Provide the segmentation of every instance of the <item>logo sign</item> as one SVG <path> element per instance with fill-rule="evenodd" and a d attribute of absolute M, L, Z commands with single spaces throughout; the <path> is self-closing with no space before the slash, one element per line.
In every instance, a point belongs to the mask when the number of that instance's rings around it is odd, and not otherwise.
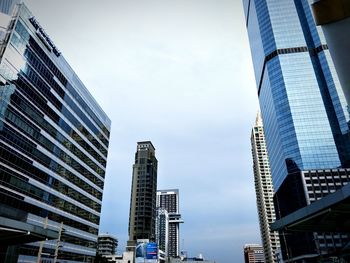
<path fill-rule="evenodd" d="M 58 57 L 62 54 L 54 44 L 48 35 L 40 25 L 36 19 L 34 18 L 36 17 L 31 17 L 29 20 L 34 27 L 37 31 L 36 32 L 38 36 L 45 46 L 51 51 Z"/>
<path fill-rule="evenodd" d="M 151 243 L 147 243 L 146 248 L 146 259 L 157 259 L 158 257 L 158 247 L 157 243 L 149 242 Z"/>

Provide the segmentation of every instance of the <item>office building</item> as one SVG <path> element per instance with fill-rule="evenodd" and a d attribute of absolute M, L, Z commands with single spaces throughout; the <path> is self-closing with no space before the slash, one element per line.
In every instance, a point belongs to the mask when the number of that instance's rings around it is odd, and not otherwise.
<path fill-rule="evenodd" d="M 265 263 L 264 258 L 264 253 L 263 248 L 261 245 L 255 244 L 246 244 L 244 247 L 244 255 L 245 263 Z"/>
<path fill-rule="evenodd" d="M 23 223 L 35 229 L 51 230 L 55 232 L 57 239 L 25 244 L 7 248 L 12 251 L 12 260 L 20 262 L 37 262 L 47 260 L 77 262 L 91 262 L 96 254 L 97 242 L 111 122 L 64 58 L 62 54 L 37 20 L 24 4 L 20 4 L 10 19 L 0 50 L 0 202 L 0 213 L 1 223 L 10 219 L 15 232 Z M 17 240 L 17 245 L 22 240 Z M 47 240 L 44 236 L 41 240 Z"/>
<path fill-rule="evenodd" d="M 157 206 L 164 209 L 168 211 L 169 215 L 169 235 L 168 252 L 168 256 L 171 257 L 176 258 L 180 256 L 180 241 L 179 243 L 180 237 L 180 223 L 185 222 L 181 219 L 181 215 L 179 209 L 179 189 L 171 189 L 169 190 L 157 190 Z"/>
<path fill-rule="evenodd" d="M 350 37 L 347 32 L 350 27 L 350 2 L 347 0 L 316 0 L 313 4 L 314 17 L 318 25 L 321 25 L 332 57 L 336 68 L 337 73 L 345 95 L 348 105 L 350 105 L 350 76 L 349 72 L 350 64 L 350 56 L 347 48 L 350 46 Z"/>
<path fill-rule="evenodd" d="M 276 217 L 273 199 L 274 192 L 270 170 L 269 162 L 264 133 L 262 120 L 260 115 L 258 113 L 255 124 L 252 130 L 251 139 L 253 163 L 254 177 L 257 205 L 261 236 L 265 258 L 265 262 L 272 263 L 277 262 L 276 255 L 275 256 L 277 250 L 280 246 L 278 232 L 274 232 L 270 231 L 270 224 L 276 220 Z"/>
<path fill-rule="evenodd" d="M 14 9 L 16 5 L 20 3 L 20 0 L 2 0 L 0 3 L 0 13 L 6 14 L 8 15 L 12 15 Z"/>
<path fill-rule="evenodd" d="M 97 253 L 102 256 L 113 255 L 117 254 L 116 253 L 117 248 L 118 244 L 118 240 L 115 236 L 108 234 L 100 234 L 99 236 L 98 234 L 97 247 Z"/>
<path fill-rule="evenodd" d="M 137 150 L 135 156 L 135 161 L 133 169 L 130 204 L 129 225 L 129 238 L 128 245 L 131 249 L 135 246 L 138 239 L 147 239 L 151 241 L 155 241 L 156 204 L 157 182 L 157 166 L 158 162 L 155 156 L 155 149 L 153 145 L 150 141 L 137 142 Z"/>
<path fill-rule="evenodd" d="M 349 167 L 349 114 L 344 94 L 339 82 L 324 36 L 320 28 L 317 28 L 313 19 L 310 5 L 311 1 L 303 0 L 290 1 L 286 0 L 243 0 L 244 8 L 254 67 L 257 88 L 264 127 L 265 136 L 269 157 L 271 173 L 275 192 L 274 199 L 277 219 L 283 217 L 307 204 L 306 198 L 295 203 L 290 207 L 286 197 L 287 189 L 297 191 L 304 186 L 295 184 L 302 173 L 315 170 L 325 170 Z M 312 233 L 289 233 L 280 237 L 283 258 L 292 261 L 316 261 L 315 253 L 318 249 L 319 243 Z M 332 252 L 331 243 L 326 250 L 328 254 Z M 293 181 L 292 188 L 283 187 Z M 286 243 L 295 245 L 288 245 L 289 252 L 286 247 Z M 337 249 L 333 245 L 333 251 Z M 290 241 L 284 242 L 285 238 Z"/>
<path fill-rule="evenodd" d="M 167 257 L 168 253 L 169 233 L 169 214 L 166 209 L 161 208 L 157 208 L 156 229 L 156 242 L 158 245 L 158 247 Z"/>

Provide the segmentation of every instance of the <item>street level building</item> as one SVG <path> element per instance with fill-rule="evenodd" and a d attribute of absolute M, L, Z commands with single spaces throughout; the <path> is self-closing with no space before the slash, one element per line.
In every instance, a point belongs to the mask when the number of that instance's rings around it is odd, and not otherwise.
<path fill-rule="evenodd" d="M 97 253 L 102 256 L 111 255 L 115 255 L 118 244 L 118 239 L 112 235 L 108 234 L 100 234 L 98 237 L 97 243 L 98 249 L 97 248 Z"/>
<path fill-rule="evenodd" d="M 169 231 L 168 256 L 171 257 L 176 258 L 180 256 L 180 241 L 179 243 L 180 235 L 180 223 L 185 222 L 181 219 L 181 215 L 179 209 L 179 189 L 171 189 L 169 190 L 157 190 L 157 207 L 164 209 L 169 213 Z"/>
<path fill-rule="evenodd" d="M 0 48 L 0 210 L 1 224 L 5 221 L 11 220 L 15 232 L 23 223 L 35 229 L 51 230 L 56 232 L 57 239 L 19 245 L 12 247 L 8 247 L 6 255 L 11 255 L 13 262 L 38 262 L 51 260 L 62 262 L 91 262 L 96 255 L 97 239 L 98 234 L 111 122 L 107 116 L 69 65 L 57 47 L 36 18 L 24 4 L 20 4 L 10 16 Z M 2 9 L 7 2 L 1 1 Z M 1 247 L 7 245 L 6 241 L 1 243 Z M 22 242 L 28 240 L 24 237 Z M 1 226 L 1 232 L 5 229 Z M 47 240 L 44 236 L 41 240 Z"/>
<path fill-rule="evenodd" d="M 255 244 L 246 244 L 244 247 L 244 255 L 245 263 L 264 263 L 264 253 L 263 248 L 261 245 Z"/>
<path fill-rule="evenodd" d="M 265 262 L 272 263 L 277 262 L 276 255 L 276 251 L 280 246 L 278 232 L 274 232 L 270 231 L 270 224 L 276 220 L 276 217 L 273 199 L 274 192 L 270 170 L 268 154 L 265 139 L 262 120 L 260 114 L 257 115 L 255 126 L 252 128 L 251 140 L 253 161 L 254 177 L 257 205 L 261 236 L 265 258 Z"/>
<path fill-rule="evenodd" d="M 151 241 L 155 241 L 156 202 L 157 184 L 157 166 L 158 162 L 155 156 L 155 149 L 153 145 L 150 141 L 137 142 L 137 150 L 135 156 L 135 162 L 133 166 L 133 170 L 130 205 L 129 224 L 129 236 L 128 247 L 133 248 L 136 244 L 136 239 L 147 239 Z"/>

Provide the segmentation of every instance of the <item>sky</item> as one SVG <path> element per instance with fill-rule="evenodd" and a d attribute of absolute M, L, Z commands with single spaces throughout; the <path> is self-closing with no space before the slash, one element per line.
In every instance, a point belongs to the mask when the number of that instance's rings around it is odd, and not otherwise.
<path fill-rule="evenodd" d="M 59 0 L 24 0 L 27 5 L 83 82 L 112 121 L 112 126 L 101 216 L 100 233 L 109 233 L 119 237 L 118 253 L 124 251 L 128 234 L 128 224 L 132 170 L 137 141 L 151 140 L 156 149 L 156 156 L 158 160 L 158 189 L 178 188 L 180 192 L 180 211 L 185 222 L 180 228 L 181 250 L 187 251 L 190 256 L 197 256 L 200 252 L 207 259 L 214 260 L 218 263 L 243 263 L 243 246 L 247 243 L 261 243 L 255 199 L 250 140 L 250 133 L 258 108 L 257 94 L 242 4 L 240 0 Z"/>

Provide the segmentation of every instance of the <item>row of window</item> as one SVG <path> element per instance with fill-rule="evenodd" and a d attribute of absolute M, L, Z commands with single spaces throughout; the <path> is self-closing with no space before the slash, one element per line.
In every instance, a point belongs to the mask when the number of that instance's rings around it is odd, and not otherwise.
<path fill-rule="evenodd" d="M 66 212 L 84 219 L 93 223 L 98 224 L 99 220 L 99 216 L 93 214 L 67 201 L 45 191 L 37 187 L 30 184 L 24 180 L 21 180 L 20 178 L 13 176 L 9 173 L 2 170 L 0 174 L 0 180 L 1 184 L 18 192 L 24 194 L 42 202 L 46 203 L 54 207 Z"/>
<path fill-rule="evenodd" d="M 70 226 L 77 229 L 96 235 L 98 234 L 98 229 L 82 223 L 71 219 L 53 212 L 47 210 L 31 204 L 26 202 L 24 202 L 23 198 L 15 194 L 4 189 L 1 189 L 2 193 L 0 196 L 0 203 L 13 208 L 45 218 L 46 216 L 50 220 L 58 222 L 63 222 L 64 225 Z"/>
<path fill-rule="evenodd" d="M 57 78 L 67 89 L 72 95 L 80 105 L 89 115 L 96 123 L 100 127 L 107 137 L 110 135 L 108 130 L 96 116 L 91 110 L 90 108 L 76 91 L 68 82 L 64 76 L 51 60 L 31 36 L 20 21 L 17 21 L 15 31 L 20 35 L 22 39 L 26 41 L 44 63 L 53 73 Z M 65 93 L 63 89 L 59 89 L 58 93 L 62 98 Z"/>
<path fill-rule="evenodd" d="M 35 160 L 39 163 L 43 165 L 52 171 L 64 177 L 63 174 L 69 177 L 77 177 L 76 175 L 58 163 L 47 156 L 37 149 L 35 144 L 28 141 L 23 138 L 23 136 L 13 129 L 6 124 L 4 124 L 4 128 L 0 133 L 0 138 L 2 139 L 10 145 L 16 145 L 16 149 L 20 149 L 23 152 L 28 156 Z M 103 188 L 103 182 L 99 180 L 94 176 L 93 178 L 88 178 L 94 183 L 101 188 Z"/>
<path fill-rule="evenodd" d="M 46 82 L 56 91 L 59 96 L 62 89 L 59 85 L 54 79 L 52 74 L 36 56 L 28 47 L 25 51 L 24 56 L 29 64 L 37 71 L 39 75 L 43 77 Z M 86 116 L 82 111 L 67 94 L 60 96 L 62 100 L 64 100 L 75 113 L 81 118 L 85 125 L 87 125 L 94 134 L 108 147 L 108 141 L 104 135 L 100 132 L 101 130 L 96 127 Z M 57 98 L 54 99 L 57 104 L 59 111 L 63 107 Z M 52 96 L 51 92 L 50 93 Z"/>
<path fill-rule="evenodd" d="M 46 185 L 68 197 L 69 197 L 93 209 L 98 212 L 102 211 L 101 210 L 101 204 L 98 203 L 89 198 L 68 186 L 63 183 L 59 180 L 55 179 L 51 177 L 47 177 L 48 179 L 49 180 L 44 180 L 40 178 L 32 176 L 30 177 Z M 27 179 L 19 174 L 20 173 L 15 172 L 12 170 L 2 166 L 0 166 L 0 169 L 1 173 L 10 174 L 24 181 L 27 181 Z"/>
<path fill-rule="evenodd" d="M 11 99 L 11 104 L 15 105 L 19 110 L 17 110 L 30 119 L 48 133 L 59 142 L 64 145 L 67 145 L 68 147 L 73 149 L 73 144 L 61 133 L 53 126 L 44 119 L 44 115 L 39 112 L 39 111 L 29 104 L 22 94 L 16 90 L 14 94 L 12 94 Z M 79 134 L 72 129 L 67 125 L 60 125 L 60 128 L 65 131 L 67 135 L 68 135 L 77 143 L 91 155 L 101 163 L 105 166 L 106 162 L 86 141 L 81 138 Z"/>
<path fill-rule="evenodd" d="M 49 87 L 45 84 L 33 69 L 27 64 L 26 64 L 24 68 L 19 77 L 25 85 L 26 89 L 22 88 L 23 84 L 21 85 L 17 85 L 25 95 L 32 99 L 32 102 L 36 105 L 48 115 L 53 121 L 61 126 L 62 125 L 69 126 L 54 110 L 48 107 L 47 102 L 50 101 L 58 109 L 60 113 L 68 119 L 71 124 L 75 127 L 102 153 L 107 157 L 107 150 L 101 145 L 99 141 L 95 139 L 93 135 L 74 117 L 70 110 L 69 110 L 63 105 L 59 101 L 51 92 Z M 29 82 L 24 79 L 24 76 L 30 80 L 30 82 L 34 84 L 33 86 L 46 96 L 45 98 L 32 87 Z"/>
<path fill-rule="evenodd" d="M 55 156 L 59 158 L 65 163 L 70 166 L 78 172 L 83 175 L 91 181 L 95 183 L 100 186 L 103 186 L 103 182 L 89 172 L 80 164 L 71 157 L 64 151 L 62 151 L 59 147 L 55 145 L 49 140 L 39 133 L 35 127 L 31 125 L 26 122 L 17 114 L 9 108 L 5 113 L 6 119 L 10 121 L 20 130 L 26 133 L 31 138 L 42 146 Z"/>
<path fill-rule="evenodd" d="M 41 170 L 35 167 L 31 161 L 18 153 L 14 151 L 4 144 L 0 143 L 0 161 L 13 168 L 21 172 L 30 176 L 31 177 L 44 183 L 46 183 L 54 179 Z M 82 180 L 78 177 L 71 174 L 65 173 L 62 171 L 59 175 L 66 179 L 73 184 L 95 197 L 100 200 L 102 200 L 102 193 Z"/>

